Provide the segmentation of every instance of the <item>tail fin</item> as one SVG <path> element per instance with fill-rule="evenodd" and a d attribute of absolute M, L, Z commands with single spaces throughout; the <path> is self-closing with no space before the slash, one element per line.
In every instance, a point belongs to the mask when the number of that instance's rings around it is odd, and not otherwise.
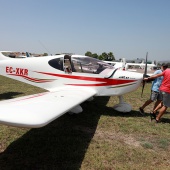
<path fill-rule="evenodd" d="M 29 57 L 30 57 L 30 53 L 26 52 L 26 56 Z"/>
<path fill-rule="evenodd" d="M 127 70 L 126 65 L 126 59 L 124 58 L 122 58 L 123 66 L 122 64 L 123 70 Z"/>

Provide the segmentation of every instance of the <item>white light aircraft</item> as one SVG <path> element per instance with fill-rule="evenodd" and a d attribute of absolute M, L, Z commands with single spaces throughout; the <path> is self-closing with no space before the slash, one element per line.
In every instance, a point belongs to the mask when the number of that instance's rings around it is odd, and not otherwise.
<path fill-rule="evenodd" d="M 127 63 L 124 57 L 120 62 L 110 61 L 103 61 L 105 62 L 112 65 L 117 68 L 123 69 L 129 71 L 138 71 L 135 69 L 136 67 L 141 69 L 145 69 L 145 65 L 146 65 L 143 60 L 142 63 Z M 153 69 L 153 68 L 157 66 L 152 62 L 152 64 L 147 64 L 147 71 L 149 71 Z"/>
<path fill-rule="evenodd" d="M 114 66 L 115 68 L 119 68 L 119 69 L 128 71 L 135 72 L 143 73 L 146 65 L 146 61 L 145 64 L 143 60 L 142 63 L 127 63 L 125 59 L 126 58 L 121 58 L 123 59 L 119 62 L 109 61 L 103 61 L 109 64 Z M 152 61 L 152 64 L 147 64 L 147 73 L 148 71 L 147 75 L 149 76 L 153 75 L 153 74 L 155 70 L 153 70 L 157 67 Z"/>
<path fill-rule="evenodd" d="M 144 69 L 146 64 L 145 64 L 143 60 L 142 63 L 126 63 L 125 68 L 125 70 L 129 70 L 130 71 L 131 70 L 130 67 L 134 68 L 132 67 L 138 67 L 142 69 Z M 147 64 L 147 71 L 149 71 L 153 69 L 153 68 L 157 66 L 153 63 L 151 64 Z"/>
<path fill-rule="evenodd" d="M 135 90 L 140 86 L 143 79 L 143 74 L 139 73 L 120 70 L 100 60 L 85 56 L 77 55 L 63 55 L 40 57 L 29 57 L 22 59 L 12 58 L 0 56 L 0 74 L 7 77 L 39 87 L 48 90 L 47 92 L 1 101 L 0 102 L 0 123 L 13 126 L 34 128 L 43 127 L 57 118 L 67 112 L 78 113 L 82 112 L 81 103 L 95 96 L 118 96 L 121 102 L 114 107 L 114 109 L 123 112 L 127 112 L 131 111 L 131 106 L 123 101 L 122 95 Z"/>
<path fill-rule="evenodd" d="M 126 65 L 126 61 L 125 58 L 122 58 L 120 62 L 112 61 L 103 61 L 109 64 L 114 66 L 114 68 L 119 68 L 117 69 L 125 70 Z"/>

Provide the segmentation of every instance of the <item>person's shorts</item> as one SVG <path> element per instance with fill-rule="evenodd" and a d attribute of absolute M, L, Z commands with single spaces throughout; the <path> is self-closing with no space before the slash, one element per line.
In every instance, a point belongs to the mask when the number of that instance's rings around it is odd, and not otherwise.
<path fill-rule="evenodd" d="M 154 91 L 151 91 L 151 94 L 150 98 L 152 101 L 159 100 L 161 101 L 163 98 L 162 93 Z"/>
<path fill-rule="evenodd" d="M 162 102 L 163 100 L 163 105 L 167 107 L 170 107 L 170 93 L 165 92 L 161 91 L 162 97 L 163 95 L 163 99 Z"/>

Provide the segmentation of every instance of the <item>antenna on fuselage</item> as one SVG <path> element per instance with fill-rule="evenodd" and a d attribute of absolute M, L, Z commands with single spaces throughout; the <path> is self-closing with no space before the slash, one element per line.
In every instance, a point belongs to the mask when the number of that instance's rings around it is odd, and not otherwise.
<path fill-rule="evenodd" d="M 43 43 L 39 40 L 39 42 L 42 46 L 44 49 L 45 47 L 45 49 L 48 53 L 52 55 L 52 53 L 47 49 Z"/>

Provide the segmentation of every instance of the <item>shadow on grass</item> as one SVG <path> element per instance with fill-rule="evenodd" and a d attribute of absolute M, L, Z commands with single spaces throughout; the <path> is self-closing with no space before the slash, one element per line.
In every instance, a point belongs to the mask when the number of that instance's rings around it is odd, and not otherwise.
<path fill-rule="evenodd" d="M 4 93 L 0 94 L 0 100 L 11 99 L 17 96 L 18 95 L 22 94 L 24 93 L 16 92 L 6 92 L 8 93 Z"/>
<path fill-rule="evenodd" d="M 27 169 L 31 170 L 48 169 L 60 170 L 64 169 L 76 170 L 80 169 L 86 153 L 90 143 L 95 133 L 97 126 L 99 120 L 101 115 L 117 116 L 132 117 L 136 117 L 141 115 L 136 111 L 132 111 L 131 113 L 126 113 L 126 114 L 115 111 L 111 108 L 106 106 L 106 105 L 110 97 L 97 97 L 94 101 L 90 102 L 83 102 L 82 106 L 84 110 L 83 113 L 76 115 L 72 115 L 66 114 L 62 116 L 48 125 L 42 128 L 36 129 L 31 129 L 18 139 L 9 145 L 4 152 L 0 154 L 0 162 L 1 170 L 12 169 Z"/>
<path fill-rule="evenodd" d="M 161 123 L 169 123 L 170 125 L 170 119 L 165 118 L 161 118 Z"/>
<path fill-rule="evenodd" d="M 83 160 L 92 138 L 93 138 L 99 119 L 110 97 L 104 97 L 104 100 L 99 98 L 91 102 L 86 102 L 82 104 L 83 109 L 84 109 L 83 113 L 76 115 L 72 115 L 66 114 L 62 116 L 48 125 L 42 128 L 36 129 L 31 129 L 18 139 L 10 144 L 3 153 L 0 154 L 0 162 L 1 170 L 12 169 L 32 169 L 36 170 L 43 169 L 56 169 L 54 170 L 71 169 L 76 170 L 80 169 Z"/>

